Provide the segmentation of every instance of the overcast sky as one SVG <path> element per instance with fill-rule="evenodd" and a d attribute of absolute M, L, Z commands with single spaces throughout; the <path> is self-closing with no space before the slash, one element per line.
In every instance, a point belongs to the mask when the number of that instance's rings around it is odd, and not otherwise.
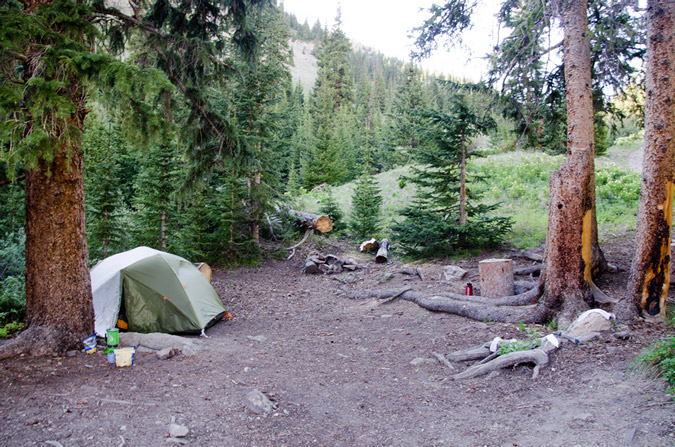
<path fill-rule="evenodd" d="M 429 15 L 426 10 L 433 4 L 434 0 L 279 0 L 286 11 L 295 15 L 301 24 L 306 19 L 311 27 L 318 19 L 330 29 L 333 25 L 338 5 L 341 4 L 343 30 L 351 40 L 376 49 L 389 56 L 395 56 L 407 62 L 414 39 L 408 37 L 414 28 L 420 26 Z M 421 65 L 430 71 L 468 78 L 477 81 L 487 71 L 487 66 L 483 58 L 490 50 L 497 40 L 496 20 L 494 18 L 499 2 L 482 2 L 474 14 L 474 26 L 464 37 L 464 47 L 447 52 L 442 47 L 430 58 L 423 61 Z M 435 0 L 437 4 L 442 2 Z"/>

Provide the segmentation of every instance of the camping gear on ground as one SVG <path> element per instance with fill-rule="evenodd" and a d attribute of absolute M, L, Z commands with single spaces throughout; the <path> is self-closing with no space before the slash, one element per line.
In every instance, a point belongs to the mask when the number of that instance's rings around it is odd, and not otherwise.
<path fill-rule="evenodd" d="M 132 366 L 134 361 L 135 353 L 135 347 L 128 347 L 124 348 L 116 349 L 114 351 L 115 363 L 117 367 L 121 367 Z"/>
<path fill-rule="evenodd" d="M 106 335 L 107 346 L 110 348 L 114 348 L 118 347 L 119 343 L 119 329 L 117 328 L 112 328 L 107 330 Z"/>
<path fill-rule="evenodd" d="M 212 325 L 226 315 L 226 311 L 219 297 L 211 285 L 197 268 L 190 262 L 178 256 L 145 247 L 138 248 L 109 257 L 97 264 L 90 272 L 92 287 L 96 334 L 102 337 L 106 336 L 106 331 L 117 326 L 118 318 L 126 322 L 130 331 L 146 333 L 154 332 L 175 333 L 199 333 Z"/>
<path fill-rule="evenodd" d="M 96 334 L 93 334 L 83 340 L 84 348 L 86 354 L 92 354 L 96 353 Z"/>
<path fill-rule="evenodd" d="M 115 364 L 115 356 L 114 351 L 116 350 L 112 348 L 108 348 L 105 350 L 106 356 L 106 363 L 111 364 L 109 365 Z"/>

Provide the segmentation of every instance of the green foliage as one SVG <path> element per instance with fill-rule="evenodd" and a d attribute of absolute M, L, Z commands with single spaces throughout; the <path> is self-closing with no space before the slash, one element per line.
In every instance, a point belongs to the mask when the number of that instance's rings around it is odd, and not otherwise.
<path fill-rule="evenodd" d="M 345 231 L 347 226 L 344 220 L 344 214 L 335 198 L 331 188 L 327 194 L 322 197 L 319 202 L 320 204 L 319 211 L 321 214 L 329 216 L 332 222 L 333 228 L 330 234 L 333 235 L 340 235 Z"/>
<path fill-rule="evenodd" d="M 363 173 L 356 185 L 354 191 L 352 198 L 352 209 L 350 225 L 350 229 L 353 235 L 360 238 L 369 238 L 374 236 L 381 228 L 381 213 L 382 201 L 381 192 L 371 174 L 369 163 L 366 163 Z"/>
<path fill-rule="evenodd" d="M 524 351 L 534 349 L 541 345 L 541 339 L 535 340 L 519 340 L 514 342 L 504 343 L 500 343 L 498 351 L 499 355 L 503 355 L 508 354 L 513 352 Z"/>
<path fill-rule="evenodd" d="M 448 112 L 436 110 L 425 111 L 415 130 L 421 144 L 411 152 L 421 167 L 411 169 L 413 176 L 403 179 L 414 183 L 418 186 L 417 199 L 401 213 L 405 220 L 395 225 L 396 239 L 407 254 L 415 256 L 445 256 L 457 249 L 464 248 L 484 247 L 497 244 L 510 229 L 511 223 L 509 218 L 487 216 L 498 206 L 473 205 L 478 196 L 467 189 L 466 165 L 467 159 L 476 153 L 470 151 L 470 138 L 479 135 L 496 126 L 490 117 L 481 118 L 469 107 L 465 95 L 454 94 L 448 101 Z"/>
<path fill-rule="evenodd" d="M 661 341 L 655 343 L 638 357 L 638 360 L 645 365 L 654 369 L 667 380 L 670 384 L 669 392 L 675 394 L 675 336 L 671 336 Z"/>
<path fill-rule="evenodd" d="M 123 181 L 123 168 L 121 160 L 127 155 L 128 149 L 123 139 L 117 122 L 112 116 L 104 120 L 91 114 L 87 120 L 83 139 L 85 155 L 85 197 L 87 238 L 90 262 L 94 264 L 110 255 L 130 248 L 129 225 L 129 211 L 124 200 L 122 187 L 127 186 Z"/>
<path fill-rule="evenodd" d="M 403 210 L 401 214 L 406 220 L 402 223 L 394 224 L 392 228 L 396 235 L 396 241 L 400 243 L 404 253 L 414 257 L 439 257 L 446 256 L 461 248 L 482 248 L 493 247 L 501 242 L 512 226 L 510 219 L 499 217 L 489 218 L 485 217 L 469 221 L 464 225 L 460 225 L 455 221 L 445 219 L 443 215 L 422 209 L 420 205 L 413 205 Z"/>
<path fill-rule="evenodd" d="M 0 313 L 0 340 L 8 338 L 13 333 L 21 331 L 25 327 L 24 323 L 15 321 L 11 321 L 3 324 L 4 317 L 3 313 Z"/>
<path fill-rule="evenodd" d="M 0 313 L 5 313 L 12 316 L 13 318 L 22 319 L 25 314 L 26 305 L 25 298 L 25 282 L 23 274 L 15 276 L 8 276 L 0 280 Z"/>

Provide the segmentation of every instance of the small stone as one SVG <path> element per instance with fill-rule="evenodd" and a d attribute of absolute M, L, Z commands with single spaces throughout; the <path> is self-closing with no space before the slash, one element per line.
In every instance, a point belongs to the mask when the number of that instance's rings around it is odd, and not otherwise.
<path fill-rule="evenodd" d="M 610 354 L 615 354 L 620 351 L 620 348 L 613 346 L 607 346 L 606 349 L 609 355 Z"/>
<path fill-rule="evenodd" d="M 583 413 L 581 414 L 575 415 L 574 418 L 576 420 L 582 420 L 587 421 L 593 418 L 593 415 L 590 413 Z"/>
<path fill-rule="evenodd" d="M 67 357 L 71 357 L 71 358 L 76 356 L 78 351 L 76 350 L 69 350 L 71 351 L 67 351 L 66 354 Z"/>
<path fill-rule="evenodd" d="M 252 341 L 261 342 L 261 343 L 266 341 L 267 339 L 266 337 L 262 335 L 257 335 L 259 336 L 247 336 L 248 339 Z"/>
<path fill-rule="evenodd" d="M 180 349 L 176 348 L 172 348 L 168 347 L 170 348 L 165 348 L 157 352 L 156 355 L 159 360 L 167 360 L 180 353 Z"/>
<path fill-rule="evenodd" d="M 620 331 L 622 332 L 617 332 L 613 334 L 614 337 L 621 340 L 626 340 L 630 339 L 631 335 L 631 333 L 627 331 Z"/>
<path fill-rule="evenodd" d="M 248 393 L 247 393 L 244 399 L 244 405 L 253 412 L 257 414 L 268 414 L 274 411 L 274 406 L 273 402 L 268 399 L 263 393 L 258 390 L 254 390 Z"/>
<path fill-rule="evenodd" d="M 181 438 L 186 437 L 189 432 L 189 429 L 185 426 L 174 423 L 172 423 L 169 427 L 169 433 L 170 437 L 175 438 Z"/>
<path fill-rule="evenodd" d="M 450 281 L 453 280 L 459 280 L 463 278 L 468 272 L 460 267 L 451 265 L 452 266 L 444 266 L 444 275 L 445 279 Z"/>

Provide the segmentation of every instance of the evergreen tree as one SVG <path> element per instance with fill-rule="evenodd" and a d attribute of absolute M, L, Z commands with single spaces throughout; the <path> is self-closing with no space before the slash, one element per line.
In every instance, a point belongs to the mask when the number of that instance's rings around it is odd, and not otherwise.
<path fill-rule="evenodd" d="M 105 117 L 89 116 L 84 134 L 85 168 L 85 199 L 87 236 L 90 261 L 94 263 L 111 255 L 126 250 L 129 244 L 127 216 L 128 212 L 123 200 L 123 195 L 120 189 L 120 157 L 127 152 L 119 127 L 113 116 L 103 116 Z"/>
<path fill-rule="evenodd" d="M 324 34 L 318 56 L 318 65 L 319 69 L 312 97 L 312 115 L 314 122 L 314 144 L 303 166 L 303 180 L 308 189 L 322 183 L 337 184 L 349 179 L 349 151 L 345 154 L 341 145 L 346 142 L 340 131 L 336 132 L 337 124 L 341 118 L 343 123 L 349 119 L 349 113 L 346 109 L 351 108 L 353 100 L 353 79 L 349 65 L 350 42 L 340 28 L 341 22 L 339 12 L 332 32 Z"/>
<path fill-rule="evenodd" d="M 325 196 L 321 199 L 320 204 L 319 211 L 322 215 L 326 215 L 331 219 L 333 228 L 330 234 L 338 236 L 342 234 L 342 233 L 347 227 L 344 221 L 344 214 L 336 200 L 333 193 L 332 188 L 329 188 Z"/>
<path fill-rule="evenodd" d="M 379 188 L 374 180 L 370 171 L 370 166 L 367 161 L 363 172 L 355 188 L 352 198 L 352 211 L 350 225 L 350 229 L 354 236 L 365 238 L 373 237 L 381 228 L 381 211 L 382 199 Z"/>
<path fill-rule="evenodd" d="M 140 173 L 137 178 L 135 189 L 137 193 L 134 199 L 134 210 L 133 219 L 135 226 L 135 239 L 136 245 L 145 245 L 159 250 L 166 251 L 173 245 L 176 237 L 178 220 L 176 197 L 180 175 L 180 163 L 175 142 L 166 135 L 164 141 L 160 144 L 153 145 L 143 156 Z"/>
<path fill-rule="evenodd" d="M 495 208 L 481 205 L 474 206 L 468 199 L 473 198 L 467 189 L 466 161 L 473 153 L 469 151 L 471 138 L 484 133 L 495 124 L 491 118 L 480 118 L 467 107 L 464 96 L 454 95 L 449 112 L 427 110 L 420 114 L 420 125 L 414 129 L 421 144 L 413 151 L 414 160 L 421 166 L 412 168 L 412 176 L 405 179 L 417 184 L 417 195 L 414 203 L 401 212 L 405 219 L 394 226 L 397 238 L 406 253 L 417 256 L 442 256 L 450 254 L 454 249 L 488 245 L 499 241 L 510 227 L 510 220 L 503 218 L 488 218 L 487 213 Z"/>

